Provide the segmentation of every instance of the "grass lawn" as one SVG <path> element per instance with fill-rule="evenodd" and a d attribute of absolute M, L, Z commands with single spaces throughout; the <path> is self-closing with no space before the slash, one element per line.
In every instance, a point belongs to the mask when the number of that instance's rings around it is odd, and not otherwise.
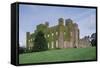
<path fill-rule="evenodd" d="M 19 64 L 33 63 L 48 62 L 64 61 L 69 61 L 84 60 L 95 60 L 96 58 L 96 48 L 95 47 L 91 47 L 89 48 L 71 48 L 61 49 L 51 50 L 40 52 L 35 52 L 31 53 L 21 54 L 19 56 Z"/>

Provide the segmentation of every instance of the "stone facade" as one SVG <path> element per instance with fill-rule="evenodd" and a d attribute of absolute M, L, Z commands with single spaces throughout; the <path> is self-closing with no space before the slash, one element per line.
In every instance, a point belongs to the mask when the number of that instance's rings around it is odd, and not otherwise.
<path fill-rule="evenodd" d="M 41 31 L 45 34 L 46 35 L 44 35 L 48 43 L 48 47 L 49 49 L 60 48 L 76 48 L 80 47 L 79 44 L 79 37 L 80 31 L 78 27 L 78 24 L 74 23 L 73 22 L 71 19 L 67 19 L 65 20 L 62 18 L 61 17 L 58 21 L 58 25 L 50 27 L 49 28 L 49 23 L 47 22 L 44 23 L 46 24 L 41 24 L 37 25 L 37 27 L 35 31 L 35 32 L 30 34 L 30 32 L 27 32 L 26 35 L 26 45 L 28 49 L 32 49 L 33 46 L 34 48 L 34 41 L 33 43 L 35 36 L 36 32 Z"/>
<path fill-rule="evenodd" d="M 78 47 L 82 48 L 91 47 L 91 45 L 90 40 L 88 36 L 85 36 L 85 37 L 79 40 L 79 44 L 80 46 Z"/>

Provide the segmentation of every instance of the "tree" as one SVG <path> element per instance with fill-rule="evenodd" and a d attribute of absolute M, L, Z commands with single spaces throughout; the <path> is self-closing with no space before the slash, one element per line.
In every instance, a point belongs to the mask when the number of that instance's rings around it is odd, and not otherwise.
<path fill-rule="evenodd" d="M 25 52 L 25 48 L 23 47 L 19 47 L 19 54 L 21 54 Z"/>
<path fill-rule="evenodd" d="M 96 33 L 93 33 L 91 36 L 91 42 L 92 46 L 96 46 L 97 45 L 96 42 Z"/>
<path fill-rule="evenodd" d="M 44 36 L 44 33 L 41 31 L 39 31 L 38 33 L 37 31 L 34 42 L 33 51 L 39 52 L 37 51 L 43 51 L 48 49 L 47 42 L 47 41 Z"/>

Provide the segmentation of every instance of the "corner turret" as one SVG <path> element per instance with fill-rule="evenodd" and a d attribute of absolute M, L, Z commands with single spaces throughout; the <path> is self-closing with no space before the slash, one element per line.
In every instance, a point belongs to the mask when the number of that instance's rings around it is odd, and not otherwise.
<path fill-rule="evenodd" d="M 66 19 L 65 22 L 66 27 L 69 23 L 70 24 L 74 22 L 70 19 Z"/>
<path fill-rule="evenodd" d="M 59 21 L 59 25 L 64 25 L 64 19 L 63 18 L 59 18 L 58 21 Z"/>

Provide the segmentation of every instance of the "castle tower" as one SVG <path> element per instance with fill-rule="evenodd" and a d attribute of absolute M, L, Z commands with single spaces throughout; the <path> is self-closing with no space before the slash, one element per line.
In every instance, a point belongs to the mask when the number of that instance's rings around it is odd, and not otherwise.
<path fill-rule="evenodd" d="M 78 24 L 74 23 L 74 30 L 75 34 L 74 32 L 75 38 L 74 36 L 75 40 L 75 47 L 79 48 L 78 47 L 79 41 L 79 31 Z"/>
<path fill-rule="evenodd" d="M 72 23 L 74 22 L 70 19 L 66 19 L 65 22 L 65 26 L 66 26 L 71 23 Z"/>
<path fill-rule="evenodd" d="M 58 30 L 58 36 L 59 34 L 58 39 L 58 48 L 64 48 L 64 33 L 63 35 L 64 31 L 64 20 L 65 19 L 61 18 L 57 21 L 59 21 Z"/>
<path fill-rule="evenodd" d="M 72 48 L 74 44 L 74 32 L 73 27 L 74 29 L 73 22 L 71 19 L 66 19 L 65 22 L 65 27 L 66 25 L 68 32 L 67 30 L 68 38 L 67 36 L 68 39 L 67 44 L 66 44 L 68 48 Z"/>

